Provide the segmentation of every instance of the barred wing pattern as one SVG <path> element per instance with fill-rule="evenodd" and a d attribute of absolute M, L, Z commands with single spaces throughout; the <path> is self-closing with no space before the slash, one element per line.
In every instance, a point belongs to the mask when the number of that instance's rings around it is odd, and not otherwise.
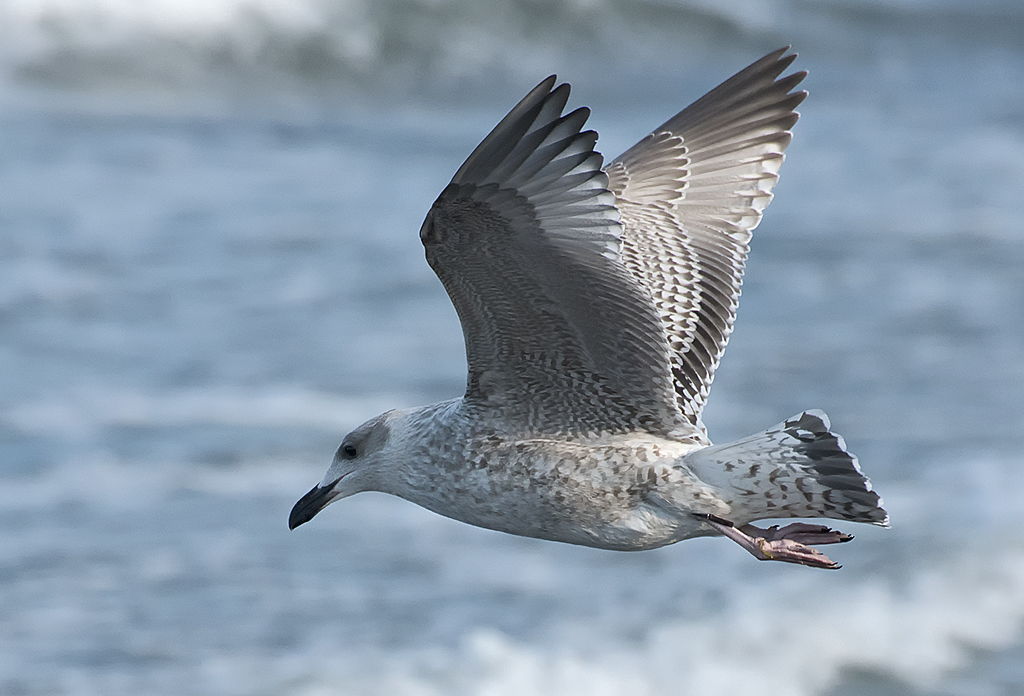
<path fill-rule="evenodd" d="M 464 332 L 469 371 L 464 405 L 489 410 L 501 416 L 490 420 L 512 430 L 537 434 L 645 431 L 662 435 L 698 432 L 681 417 L 676 401 L 665 329 L 646 290 L 622 263 L 621 225 L 601 156 L 593 150 L 598 134 L 582 129 L 590 113 L 585 107 L 562 116 L 570 86 L 557 86 L 553 75 L 528 94 L 472 153 L 431 208 L 420 232 L 428 262 L 443 283 L 458 313 Z"/>
<path fill-rule="evenodd" d="M 770 200 L 798 114 L 794 110 L 807 95 L 793 90 L 806 76 L 805 71 L 778 78 L 796 57 L 787 47 L 762 58 L 699 99 L 612 162 L 606 169 L 624 229 L 621 260 L 651 295 L 669 341 L 675 392 L 684 417 L 704 435 L 700 418 L 712 380 L 733 327 L 750 237 Z"/>

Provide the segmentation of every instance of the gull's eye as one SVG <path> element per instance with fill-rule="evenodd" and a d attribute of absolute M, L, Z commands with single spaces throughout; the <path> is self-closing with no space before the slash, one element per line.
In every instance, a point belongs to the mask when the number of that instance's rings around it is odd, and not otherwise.
<path fill-rule="evenodd" d="M 356 446 L 350 443 L 344 443 L 339 449 L 339 454 L 345 458 L 350 459 L 355 458 L 358 454 Z"/>

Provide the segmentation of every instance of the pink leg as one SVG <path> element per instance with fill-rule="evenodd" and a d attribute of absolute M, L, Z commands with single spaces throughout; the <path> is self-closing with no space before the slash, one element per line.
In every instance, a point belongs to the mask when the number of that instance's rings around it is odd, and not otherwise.
<path fill-rule="evenodd" d="M 852 540 L 854 537 L 823 525 L 803 523 L 792 523 L 780 529 L 777 525 L 764 529 L 748 524 L 740 528 L 743 532 L 756 537 L 762 537 L 769 541 L 786 539 L 807 545 L 820 545 L 846 542 Z"/>
<path fill-rule="evenodd" d="M 713 515 L 702 516 L 710 526 L 737 543 L 760 560 L 775 560 L 828 569 L 837 569 L 841 567 L 815 548 L 811 548 L 810 544 L 823 544 L 840 543 L 852 540 L 852 536 L 831 529 L 826 526 L 802 523 L 794 523 L 781 528 L 773 526 L 765 530 L 749 524 L 739 528 L 727 520 Z"/>

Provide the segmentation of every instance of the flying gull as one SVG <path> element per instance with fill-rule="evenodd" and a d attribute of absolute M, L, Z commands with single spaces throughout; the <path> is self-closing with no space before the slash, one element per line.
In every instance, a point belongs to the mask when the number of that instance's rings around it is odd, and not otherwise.
<path fill-rule="evenodd" d="M 387 411 L 346 435 L 323 480 L 295 504 L 288 523 L 293 530 L 334 501 L 366 490 L 393 494 L 454 519 L 507 533 L 615 550 L 647 550 L 698 536 L 725 535 L 758 558 L 825 568 L 839 567 L 813 546 L 847 541 L 853 537 L 817 524 L 799 522 L 763 529 L 751 523 L 776 518 L 829 518 L 888 526 L 880 499 L 822 411 L 805 411 L 766 431 L 728 444 L 712 446 L 700 416 L 732 328 L 751 234 L 770 201 L 805 91 L 794 91 L 806 72 L 779 77 L 797 57 L 784 48 L 763 57 L 687 107 L 608 165 L 594 149 L 598 133 L 583 128 L 590 112 L 585 107 L 563 114 L 571 88 L 550 76 L 530 92 L 475 149 L 431 207 L 419 233 L 429 263 L 446 289 L 462 323 L 468 364 L 467 388 L 461 398 L 417 408 Z"/>

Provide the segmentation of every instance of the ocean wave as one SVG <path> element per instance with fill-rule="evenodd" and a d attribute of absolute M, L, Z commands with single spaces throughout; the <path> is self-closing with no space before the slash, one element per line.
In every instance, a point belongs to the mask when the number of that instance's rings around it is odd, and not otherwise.
<path fill-rule="evenodd" d="M 885 490 L 896 523 L 892 530 L 868 530 L 859 543 L 841 549 L 850 567 L 836 574 L 757 564 L 731 545 L 704 539 L 663 553 L 662 568 L 637 555 L 612 555 L 523 540 L 521 545 L 466 527 L 453 535 L 452 522 L 395 499 L 363 495 L 323 518 L 319 537 L 264 538 L 245 525 L 278 513 L 282 535 L 287 505 L 316 480 L 323 466 L 285 456 L 228 467 L 133 461 L 96 453 L 74 458 L 30 476 L 6 478 L 0 488 L 0 509 L 13 520 L 25 513 L 62 520 L 52 528 L 16 526 L 1 550 L 10 568 L 24 558 L 77 558 L 77 543 L 89 538 L 91 573 L 68 584 L 82 592 L 117 559 L 119 575 L 179 587 L 199 569 L 212 574 L 225 597 L 246 593 L 259 576 L 260 613 L 247 626 L 264 640 L 280 622 L 294 621 L 287 643 L 231 642 L 185 610 L 178 625 L 131 624 L 128 644 L 172 638 L 200 626 L 225 645 L 181 646 L 161 669 L 128 671 L 114 684 L 103 669 L 74 672 L 75 691 L 174 693 L 181 682 L 196 683 L 191 693 L 334 695 L 343 694 L 525 696 L 628 693 L 643 696 L 692 693 L 708 696 L 817 696 L 859 678 L 892 684 L 892 692 L 943 693 L 949 677 L 972 666 L 980 651 L 1003 651 L 1020 643 L 1024 609 L 1024 544 L 1016 530 L 1024 505 L 1019 495 L 1024 476 L 1019 460 L 984 459 L 935 467 L 917 481 Z M 437 623 L 456 639 L 450 643 L 419 626 L 383 645 L 372 640 L 360 645 L 334 622 L 357 620 L 340 609 L 324 612 L 323 603 L 349 590 L 392 599 L 397 618 L 407 597 L 432 607 L 418 620 Z M 444 560 L 433 574 L 389 578 L 391 590 L 378 596 L 374 578 L 333 564 L 311 566 L 282 551 L 287 546 L 320 555 L 328 539 L 339 541 L 346 555 L 401 559 L 415 569 L 424 556 Z M 493 604 L 484 616 L 517 611 L 513 602 L 524 593 L 539 601 L 557 599 L 538 630 L 519 635 L 481 622 L 479 616 L 433 604 L 450 593 Z M 183 495 L 198 497 L 195 507 L 230 511 L 224 519 L 175 520 L 168 530 L 107 538 L 110 523 L 166 509 Z M 17 613 L 18 618 L 57 645 L 67 640 L 66 629 L 45 613 Z M 48 596 L 44 608 L 81 614 L 74 636 L 94 635 L 98 620 L 76 604 Z M 149 611 L 163 615 L 173 598 L 129 586 L 128 607 L 156 603 Z M 579 607 L 607 599 L 654 614 L 626 620 L 605 606 Z M 558 589 L 597 577 L 607 586 L 576 590 L 571 600 Z M 715 602 L 684 606 L 705 587 L 716 589 Z M 65 537 L 61 509 L 70 509 L 78 536 Z M 371 603 L 359 621 L 392 616 Z M 254 559 L 268 572 L 256 575 L 241 559 Z M 71 669 L 61 664 L 54 678 L 71 679 Z M 844 688 L 844 693 L 872 693 L 871 689 Z M 697 569 L 715 566 L 713 579 Z M 352 528 L 373 529 L 370 538 Z"/>
<path fill-rule="evenodd" d="M 823 598 L 818 583 L 796 583 L 781 588 L 774 583 L 767 591 L 751 583 L 735 594 L 724 613 L 709 619 L 673 621 L 654 627 L 640 645 L 612 650 L 558 649 L 521 642 L 492 630 L 480 629 L 469 634 L 458 649 L 443 657 L 440 670 L 434 655 L 435 676 L 427 677 L 416 659 L 392 666 L 389 682 L 406 686 L 395 694 L 443 693 L 504 695 L 523 694 L 664 694 L 689 693 L 710 696 L 811 696 L 836 688 L 853 669 L 925 691 L 938 687 L 943 678 L 970 665 L 975 651 L 1004 649 L 1019 640 L 1024 608 L 1024 548 L 1018 547 L 993 559 L 978 552 L 960 552 L 917 573 L 908 583 L 866 580 L 832 587 Z M 348 693 L 347 687 L 323 683 L 323 693 Z"/>
<path fill-rule="evenodd" d="M 189 658 L 156 675 L 133 672 L 113 685 L 101 669 L 75 675 L 78 692 L 108 687 L 104 693 L 174 692 L 173 687 L 154 690 L 149 678 L 196 681 L 195 693 L 219 693 L 229 684 L 231 693 L 321 695 L 345 694 L 518 696 L 628 694 L 643 696 L 691 693 L 707 696 L 817 696 L 859 678 L 890 683 L 894 692 L 944 693 L 949 677 L 970 667 L 981 651 L 1003 651 L 1019 643 L 1024 615 L 1024 545 L 1015 530 L 1021 511 L 1019 461 L 980 460 L 971 464 L 972 480 L 950 481 L 951 470 L 892 496 L 898 526 L 877 536 L 904 536 L 901 548 L 843 549 L 862 557 L 840 574 L 755 565 L 737 549 L 712 544 L 676 550 L 675 571 L 653 573 L 650 583 L 677 582 L 680 588 L 710 584 L 722 590 L 715 605 L 691 613 L 674 606 L 687 596 L 644 587 L 642 571 L 598 575 L 625 584 L 613 592 L 664 594 L 662 615 L 643 619 L 635 629 L 609 629 L 599 607 L 578 615 L 565 608 L 552 612 L 538 637 L 517 636 L 480 623 L 457 625 L 471 616 L 432 614 L 434 621 L 455 623 L 456 642 L 397 640 L 395 645 L 351 645 L 343 632 L 302 623 L 301 637 L 285 648 L 243 644 L 215 650 L 214 665 Z M 7 512 L 95 508 L 104 512 L 91 522 L 135 516 L 187 493 L 203 495 L 209 507 L 222 508 L 228 499 L 263 516 L 307 489 L 321 467 L 284 458 L 225 468 L 177 464 L 143 466 L 105 456 L 68 462 L 31 478 L 6 480 L 0 490 L 0 508 Z M 327 534 L 350 534 L 354 518 L 389 540 L 403 532 L 411 544 L 428 540 L 453 569 L 469 564 L 519 564 L 501 585 L 514 596 L 529 582 L 534 554 L 558 556 L 546 569 L 580 579 L 594 574 L 596 560 L 530 541 L 531 548 L 497 544 L 492 536 L 452 537 L 449 521 L 386 498 L 361 497 L 349 517 L 325 518 Z M 328 579 L 323 568 L 273 564 L 279 549 L 272 545 L 258 556 L 278 570 L 265 577 L 288 588 L 275 600 L 263 600 L 269 623 L 322 602 L 318 594 L 294 596 L 296 586 L 328 593 L 334 583 L 366 583 L 358 574 Z M 959 485 L 964 509 L 985 510 L 961 536 L 949 535 L 938 552 L 913 544 L 913 529 L 948 516 L 934 496 L 949 498 L 949 485 Z M 191 573 L 188 553 L 161 536 L 156 550 L 121 550 L 139 573 L 177 577 Z M 40 540 L 49 552 L 74 543 L 50 532 L 27 534 L 22 529 L 5 541 L 4 554 L 38 554 Z M 263 546 L 237 532 L 245 516 L 211 532 L 243 559 Z M 492 569 L 446 579 L 467 593 L 496 593 Z M 685 566 L 710 562 L 718 566 L 714 580 L 685 575 Z M 230 592 L 246 579 L 233 577 L 230 562 L 217 576 Z M 441 586 L 407 591 L 427 601 Z M 863 566 L 873 557 L 887 566 L 874 571 Z M 738 561 L 735 565 L 713 554 L 723 549 Z M 201 534 L 184 521 L 179 532 Z M 606 595 L 580 590 L 592 602 Z M 320 554 L 324 537 L 311 544 Z"/>
<path fill-rule="evenodd" d="M 219 675 L 235 692 L 331 696 L 343 694 L 411 696 L 559 696 L 700 694 L 704 696 L 818 696 L 852 681 L 843 693 L 876 693 L 855 685 L 858 678 L 891 685 L 892 693 L 950 693 L 942 687 L 951 676 L 969 668 L 979 652 L 1005 650 L 1019 643 L 1024 606 L 1024 549 L 1019 544 L 992 558 L 983 550 L 959 550 L 925 566 L 905 581 L 886 579 L 839 582 L 807 576 L 789 583 L 736 580 L 723 609 L 706 618 L 653 620 L 638 641 L 625 642 L 580 625 L 572 638 L 534 641 L 519 639 L 489 627 L 470 628 L 454 647 L 398 648 L 370 656 L 317 630 L 284 654 L 254 655 L 246 651 L 218 656 Z"/>
<path fill-rule="evenodd" d="M 62 88 L 151 88 L 198 89 L 240 85 L 269 89 L 328 84 L 352 90 L 377 93 L 450 89 L 457 84 L 491 82 L 503 76 L 532 79 L 556 66 L 570 64 L 602 73 L 619 64 L 654 65 L 696 57 L 728 47 L 770 47 L 789 42 L 862 45 L 865 29 L 890 26 L 904 30 L 961 34 L 966 26 L 979 40 L 990 41 L 1022 25 L 1024 14 L 1012 0 L 972 3 L 968 10 L 953 2 L 900 0 L 850 2 L 668 0 L 627 3 L 616 0 L 545 0 L 482 5 L 468 0 L 377 2 L 370 0 L 155 0 L 143 4 L 126 0 L 34 0 L 26 2 L 0 2 L 0 30 L 6 39 L 0 53 L 0 73 L 20 82 Z"/>
<path fill-rule="evenodd" d="M 215 425 L 268 428 L 312 428 L 340 432 L 347 427 L 353 427 L 371 415 L 412 400 L 408 395 L 390 393 L 361 398 L 350 398 L 297 388 L 283 387 L 276 389 L 251 390 L 225 388 L 184 390 L 153 394 L 112 389 L 80 390 L 18 403 L 0 413 L 0 422 L 23 433 L 57 436 L 83 437 L 112 426 L 140 426 L 173 427 L 192 425 Z"/>
<path fill-rule="evenodd" d="M 93 452 L 62 465 L 42 469 L 33 476 L 5 478 L 0 495 L 0 508 L 7 512 L 38 508 L 54 509 L 72 503 L 106 511 L 143 510 L 162 504 L 185 491 L 220 498 L 278 498 L 282 505 L 306 490 L 318 479 L 331 453 L 325 451 L 322 461 L 299 462 L 295 457 L 266 458 L 234 466 L 210 466 L 173 461 L 143 463 L 125 460 L 100 452 Z"/>
<path fill-rule="evenodd" d="M 915 484 L 893 490 L 889 501 L 897 527 L 878 536 L 901 537 L 874 557 L 888 560 L 884 571 L 852 567 L 843 575 L 797 572 L 760 573 L 727 564 L 720 566 L 716 582 L 724 588 L 722 605 L 698 616 L 671 616 L 647 622 L 635 640 L 588 627 L 585 618 L 544 640 L 532 641 L 483 626 L 466 630 L 463 639 L 450 649 L 398 649 L 367 669 L 337 658 L 345 651 L 330 642 L 306 645 L 304 651 L 289 656 L 289 693 L 554 695 L 573 694 L 699 694 L 706 696 L 811 696 L 830 692 L 845 681 L 880 680 L 921 694 L 939 692 L 950 675 L 970 668 L 980 651 L 1001 651 L 1020 643 L 1024 621 L 1024 544 L 1015 529 L 1023 507 L 1018 492 L 1024 480 L 1019 460 L 977 459 L 967 467 L 939 464 Z M 914 533 L 931 528 L 935 537 L 917 544 Z"/>
<path fill-rule="evenodd" d="M 217 0 L 181 3 L 164 0 L 145 3 L 116 0 L 71 3 L 52 0 L 0 5 L 0 18 L 9 38 L 4 61 L 7 73 L 25 81 L 61 87 L 124 86 L 186 87 L 207 85 L 225 78 L 231 81 L 275 80 L 330 81 L 373 90 L 395 83 L 408 87 L 422 80 L 448 82 L 467 76 L 511 71 L 517 74 L 524 61 L 536 65 L 529 74 L 544 70 L 555 54 L 578 51 L 587 56 L 599 55 L 614 39 L 611 26 L 651 29 L 662 25 L 644 18 L 650 15 L 670 15 L 673 25 L 686 27 L 686 36 L 698 35 L 713 25 L 718 33 L 730 26 L 736 31 L 749 21 L 750 12 L 720 12 L 696 3 L 641 5 L 647 11 L 627 12 L 616 2 L 516 2 L 487 7 L 467 0 L 377 3 L 370 0 Z"/>

